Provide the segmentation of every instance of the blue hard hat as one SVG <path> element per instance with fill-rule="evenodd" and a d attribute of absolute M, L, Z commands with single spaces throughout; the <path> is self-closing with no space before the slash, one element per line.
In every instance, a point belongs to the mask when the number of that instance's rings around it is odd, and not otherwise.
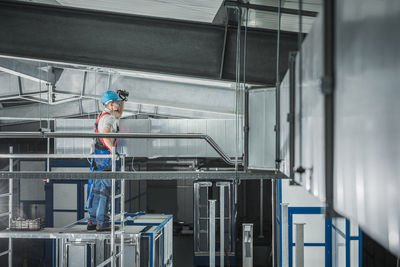
<path fill-rule="evenodd" d="M 102 100 L 101 98 L 103 105 L 105 105 L 110 101 L 122 101 L 122 100 L 115 91 L 112 91 L 111 90 L 104 92 L 102 95 Z"/>

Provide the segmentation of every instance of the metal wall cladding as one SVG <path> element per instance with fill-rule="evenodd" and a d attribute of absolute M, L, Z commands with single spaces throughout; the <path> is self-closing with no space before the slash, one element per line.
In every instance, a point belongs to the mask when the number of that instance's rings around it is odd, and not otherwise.
<path fill-rule="evenodd" d="M 235 157 L 235 128 L 236 124 L 235 120 L 191 119 L 144 119 L 126 120 L 122 119 L 120 123 L 120 132 L 143 133 L 203 133 L 212 137 L 225 153 L 232 157 Z M 153 158 L 162 157 L 220 157 L 205 140 L 179 139 L 119 139 L 118 144 L 123 147 L 124 151 L 128 156 Z M 75 153 L 90 153 L 90 149 L 91 139 L 75 138 L 57 138 L 55 142 L 56 153 L 68 154 Z M 95 119 L 57 119 L 55 122 L 57 132 L 93 132 Z M 243 140 L 240 140 L 240 148 L 243 146 Z M 239 150 L 239 157 L 242 153 L 242 149 Z"/>
<path fill-rule="evenodd" d="M 285 76 L 281 83 L 280 88 L 280 156 L 281 160 L 280 171 L 289 177 L 290 175 L 290 127 L 288 119 L 288 114 L 290 111 L 290 89 L 289 85 L 290 72 L 288 71 Z"/>
<path fill-rule="evenodd" d="M 400 125 L 399 121 L 400 109 L 400 33 L 400 1 L 396 0 L 377 1 L 371 0 L 357 0 L 351 1 L 337 0 L 336 49 L 335 133 L 334 184 L 334 207 L 338 212 L 359 222 L 362 229 L 395 254 L 400 255 L 400 178 Z"/>
<path fill-rule="evenodd" d="M 275 146 L 276 138 L 275 134 L 276 112 L 275 96 L 276 92 L 275 88 L 266 88 L 249 91 L 249 169 L 275 169 Z"/>
<path fill-rule="evenodd" d="M 295 173 L 295 180 L 306 188 L 309 192 L 318 197 L 323 201 L 325 200 L 324 145 L 324 100 L 320 85 L 323 69 L 322 13 L 316 19 L 311 31 L 303 42 L 302 47 L 302 63 L 300 67 L 299 53 L 296 58 L 295 105 L 295 168 L 302 167 L 306 170 L 302 175 Z M 301 89 L 300 86 L 300 70 L 302 74 Z"/>

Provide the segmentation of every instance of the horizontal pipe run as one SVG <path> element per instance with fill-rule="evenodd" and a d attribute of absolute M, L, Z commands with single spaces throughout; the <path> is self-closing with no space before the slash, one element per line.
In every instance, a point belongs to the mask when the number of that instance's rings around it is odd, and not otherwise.
<path fill-rule="evenodd" d="M 91 133 L 69 132 L 0 132 L 0 138 L 97 138 L 95 137 L 104 138 L 115 138 L 142 139 L 203 139 L 220 155 L 224 162 L 230 165 L 235 165 L 235 161 L 230 158 L 218 145 L 211 137 L 205 134 L 188 133 L 186 134 L 175 134 L 145 133 Z M 242 163 L 242 161 L 238 161 L 238 163 Z"/>
<path fill-rule="evenodd" d="M 2 217 L 8 216 L 12 213 L 8 212 L 4 212 L 6 213 L 2 213 L 1 212 L 0 217 Z"/>
<path fill-rule="evenodd" d="M 117 194 L 119 195 L 115 195 L 115 199 L 117 199 L 121 197 L 121 194 Z"/>
<path fill-rule="evenodd" d="M 110 154 L 0 154 L 0 158 L 4 158 L 23 159 L 67 159 L 76 158 L 80 159 L 89 158 L 110 158 L 113 156 Z"/>
<path fill-rule="evenodd" d="M 0 194 L 0 198 L 3 197 L 11 196 L 13 194 L 9 193 L 4 193 L 6 194 Z"/>
<path fill-rule="evenodd" d="M 10 252 L 10 250 L 6 250 L 8 251 L 5 251 L 1 253 L 0 252 L 0 257 L 6 255 Z"/>

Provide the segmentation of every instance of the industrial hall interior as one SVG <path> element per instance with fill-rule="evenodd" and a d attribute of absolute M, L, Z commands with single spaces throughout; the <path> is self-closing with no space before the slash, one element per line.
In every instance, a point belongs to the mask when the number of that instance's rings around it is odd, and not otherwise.
<path fill-rule="evenodd" d="M 0 0 L 0 266 L 9 267 L 364 267 L 400 267 L 400 0 Z"/>

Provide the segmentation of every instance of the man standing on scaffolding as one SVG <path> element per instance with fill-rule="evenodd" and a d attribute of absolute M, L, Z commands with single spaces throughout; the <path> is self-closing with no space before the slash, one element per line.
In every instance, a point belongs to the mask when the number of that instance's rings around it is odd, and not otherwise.
<path fill-rule="evenodd" d="M 111 180 L 95 179 L 93 180 L 89 180 L 88 187 L 89 194 L 88 207 L 89 216 L 87 230 L 106 231 L 111 230 L 111 226 L 108 214 L 110 205 L 111 187 Z M 102 103 L 105 107 L 102 113 L 98 117 L 95 124 L 95 133 L 115 133 L 119 132 L 119 119 L 121 118 L 124 108 L 124 103 L 127 99 L 128 93 L 122 90 L 118 90 L 117 92 L 111 91 L 107 91 L 102 94 Z M 94 144 L 94 154 L 112 154 L 112 147 L 117 147 L 117 139 L 109 138 L 96 138 Z M 91 171 L 111 171 L 112 167 L 112 162 L 111 158 L 97 158 L 92 160 Z"/>

